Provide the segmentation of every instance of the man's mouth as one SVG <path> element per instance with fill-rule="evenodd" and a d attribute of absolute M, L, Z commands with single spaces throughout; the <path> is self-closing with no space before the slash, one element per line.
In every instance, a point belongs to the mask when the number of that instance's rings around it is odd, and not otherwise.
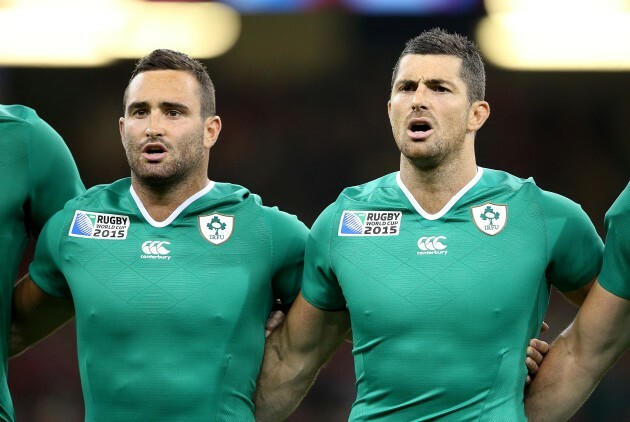
<path fill-rule="evenodd" d="M 153 143 L 143 146 L 142 153 L 145 158 L 150 161 L 158 161 L 162 159 L 166 154 L 166 148 L 162 145 L 158 143 Z"/>
<path fill-rule="evenodd" d="M 415 140 L 424 140 L 433 133 L 433 129 L 431 123 L 427 119 L 423 118 L 417 118 L 413 119 L 408 123 L 407 132 L 410 137 Z"/>
<path fill-rule="evenodd" d="M 425 123 L 416 123 L 410 125 L 410 130 L 413 132 L 425 132 L 431 129 L 431 127 L 429 124 Z"/>
<path fill-rule="evenodd" d="M 145 152 L 148 154 L 158 154 L 164 152 L 164 149 L 161 147 L 157 146 L 153 146 L 145 149 Z"/>

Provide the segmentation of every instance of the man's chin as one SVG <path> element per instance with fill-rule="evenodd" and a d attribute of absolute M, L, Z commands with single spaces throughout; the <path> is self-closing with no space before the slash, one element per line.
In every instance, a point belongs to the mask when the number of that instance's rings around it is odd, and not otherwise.
<path fill-rule="evenodd" d="M 133 172 L 136 180 L 140 183 L 147 186 L 162 187 L 166 186 L 170 186 L 179 182 L 183 177 L 179 174 L 171 172 L 157 171 L 141 171 L 139 172 Z"/>

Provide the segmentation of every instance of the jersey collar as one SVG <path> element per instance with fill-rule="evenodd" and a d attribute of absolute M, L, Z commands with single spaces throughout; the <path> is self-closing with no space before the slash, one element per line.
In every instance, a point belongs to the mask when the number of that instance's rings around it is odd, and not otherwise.
<path fill-rule="evenodd" d="M 183 210 L 198 199 L 202 197 L 212 190 L 215 185 L 215 181 L 211 181 L 208 185 L 201 190 L 190 197 L 177 207 L 168 218 L 160 222 L 153 219 L 149 214 L 132 186 L 130 186 L 130 193 L 142 215 L 149 224 L 159 228 L 168 226 L 172 222 L 181 214 Z"/>
<path fill-rule="evenodd" d="M 462 196 L 466 193 L 479 181 L 483 174 L 483 167 L 477 167 L 476 175 L 458 192 L 450 199 L 440 211 L 434 214 L 431 214 L 425 211 L 419 204 L 411 193 L 403 183 L 400 176 L 400 172 L 397 172 L 396 177 L 396 182 L 414 208 L 421 216 L 427 220 L 437 220 L 446 214 Z"/>

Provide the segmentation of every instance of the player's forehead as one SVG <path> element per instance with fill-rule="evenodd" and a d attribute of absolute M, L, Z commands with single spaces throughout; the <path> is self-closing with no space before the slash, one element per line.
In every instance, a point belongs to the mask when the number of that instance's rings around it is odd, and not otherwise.
<path fill-rule="evenodd" d="M 135 76 L 130 82 L 127 93 L 127 104 L 136 103 L 158 104 L 159 103 L 179 103 L 194 107 L 200 108 L 200 86 L 194 75 L 186 71 L 174 70 L 152 70 L 143 72 Z"/>
<path fill-rule="evenodd" d="M 401 58 L 399 65 L 398 72 L 394 83 L 401 81 L 412 81 L 421 82 L 429 80 L 442 80 L 457 84 L 458 83 L 463 83 L 460 73 L 461 73 L 462 59 L 453 55 L 421 54 L 408 54 Z"/>

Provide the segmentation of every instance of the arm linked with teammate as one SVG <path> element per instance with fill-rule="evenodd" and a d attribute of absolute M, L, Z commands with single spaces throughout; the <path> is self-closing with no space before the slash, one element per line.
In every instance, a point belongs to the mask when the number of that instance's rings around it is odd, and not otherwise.
<path fill-rule="evenodd" d="M 265 422 L 283 420 L 292 413 L 306 394 L 321 367 L 329 360 L 348 334 L 350 327 L 349 315 L 347 311 L 324 311 L 308 303 L 300 294 L 291 308 L 283 325 L 274 331 L 268 339 L 254 399 L 256 420 Z"/>
<path fill-rule="evenodd" d="M 10 349 L 9 356 L 13 357 L 21 353 L 31 346 L 54 332 L 74 316 L 74 306 L 71 299 L 54 297 L 43 291 L 27 274 L 16 285 L 13 293 Z"/>
<path fill-rule="evenodd" d="M 573 323 L 555 340 L 538 373 L 526 391 L 525 403 L 527 414 L 531 422 L 556 421 L 564 421 L 571 417 L 586 400 L 606 372 L 630 346 L 630 301 L 612 294 L 596 283 Z"/>

